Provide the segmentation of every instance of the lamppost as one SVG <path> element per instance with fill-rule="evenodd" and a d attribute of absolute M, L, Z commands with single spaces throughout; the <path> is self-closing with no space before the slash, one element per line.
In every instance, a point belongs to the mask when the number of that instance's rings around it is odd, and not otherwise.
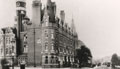
<path fill-rule="evenodd" d="M 34 36 L 34 67 L 36 67 L 36 56 L 35 58 L 36 54 L 35 43 L 35 36 L 36 32 L 35 31 L 35 27 L 33 28 L 34 32 L 33 30 Z"/>
<path fill-rule="evenodd" d="M 13 52 L 12 54 L 12 69 L 14 69 L 14 58 L 15 54 Z"/>

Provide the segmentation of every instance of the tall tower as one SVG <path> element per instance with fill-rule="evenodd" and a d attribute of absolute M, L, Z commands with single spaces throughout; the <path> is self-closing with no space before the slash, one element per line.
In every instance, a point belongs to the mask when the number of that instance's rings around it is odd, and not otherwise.
<path fill-rule="evenodd" d="M 42 61 L 41 56 L 41 49 L 42 51 L 41 46 L 41 29 L 42 29 L 41 25 L 42 27 L 41 22 L 41 7 L 42 5 L 40 0 L 33 0 L 32 5 L 32 27 L 28 29 L 30 30 L 27 32 L 28 36 L 27 43 L 28 41 L 27 45 L 28 43 L 28 54 L 27 52 L 28 58 L 28 65 L 31 66 L 37 67 L 35 66 L 41 66 L 41 62 L 42 64 L 41 59 Z"/>
<path fill-rule="evenodd" d="M 41 9 L 42 5 L 40 0 L 34 0 L 32 6 L 32 20 L 34 27 L 38 27 L 41 26 Z"/>
<path fill-rule="evenodd" d="M 26 4 L 25 0 L 17 0 L 16 3 L 16 9 L 17 17 L 18 29 L 18 38 L 20 38 L 20 32 L 24 31 L 23 30 L 22 27 L 23 26 L 22 23 L 23 18 L 26 16 Z"/>
<path fill-rule="evenodd" d="M 23 26 L 22 21 L 23 19 L 26 15 L 26 4 L 25 0 L 16 0 L 16 13 L 17 17 L 16 15 L 17 19 L 17 45 L 18 43 L 17 50 L 17 54 L 20 55 L 21 53 L 21 44 L 20 37 L 20 35 L 21 37 L 20 32 L 23 32 Z"/>

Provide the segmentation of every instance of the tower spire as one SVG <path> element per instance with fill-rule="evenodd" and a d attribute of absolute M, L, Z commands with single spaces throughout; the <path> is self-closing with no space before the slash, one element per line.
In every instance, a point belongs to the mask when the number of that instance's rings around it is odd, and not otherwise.
<path fill-rule="evenodd" d="M 74 34 L 76 33 L 76 28 L 75 27 L 73 15 L 72 14 L 72 18 L 71 29 L 72 29 Z"/>

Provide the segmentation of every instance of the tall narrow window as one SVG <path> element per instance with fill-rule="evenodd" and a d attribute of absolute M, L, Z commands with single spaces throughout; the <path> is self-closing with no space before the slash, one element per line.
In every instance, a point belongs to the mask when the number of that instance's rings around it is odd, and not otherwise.
<path fill-rule="evenodd" d="M 8 54 L 8 48 L 6 48 L 6 54 Z"/>
<path fill-rule="evenodd" d="M 52 46 L 52 50 L 54 50 L 54 46 Z"/>
<path fill-rule="evenodd" d="M 14 46 L 12 46 L 12 53 L 14 53 Z"/>
<path fill-rule="evenodd" d="M 2 48 L 1 51 L 1 55 L 3 51 L 3 50 Z"/>
<path fill-rule="evenodd" d="M 45 37 L 48 38 L 48 32 L 49 31 L 45 30 Z"/>
<path fill-rule="evenodd" d="M 54 44 L 52 42 L 51 46 L 52 44 L 52 50 L 54 50 Z"/>
<path fill-rule="evenodd" d="M 48 56 L 46 56 L 45 59 L 45 64 L 48 64 Z"/>
<path fill-rule="evenodd" d="M 12 51 L 10 47 L 9 54 L 12 54 Z"/>
<path fill-rule="evenodd" d="M 24 53 L 26 53 L 26 45 L 24 45 Z"/>
<path fill-rule="evenodd" d="M 9 39 L 9 45 L 11 42 L 10 37 Z"/>
<path fill-rule="evenodd" d="M 6 37 L 6 45 L 8 43 L 8 39 Z"/>
<path fill-rule="evenodd" d="M 24 35 L 24 42 L 28 41 L 27 40 L 27 35 Z"/>
<path fill-rule="evenodd" d="M 54 32 L 55 31 L 51 30 L 51 39 L 54 39 Z"/>
<path fill-rule="evenodd" d="M 51 56 L 51 63 L 54 63 L 54 56 Z"/>
<path fill-rule="evenodd" d="M 54 39 L 54 35 L 55 34 L 51 33 L 51 39 Z"/>
<path fill-rule="evenodd" d="M 46 41 L 45 45 L 45 49 L 47 52 L 48 48 L 48 43 Z"/>
<path fill-rule="evenodd" d="M 46 22 L 46 26 L 50 25 L 49 24 L 47 20 Z"/>

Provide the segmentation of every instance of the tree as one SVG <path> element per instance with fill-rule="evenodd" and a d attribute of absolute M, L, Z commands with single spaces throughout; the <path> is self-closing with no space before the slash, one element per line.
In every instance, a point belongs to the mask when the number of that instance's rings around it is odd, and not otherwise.
<path fill-rule="evenodd" d="M 81 48 L 76 50 L 76 58 L 78 59 L 79 63 L 79 67 L 86 67 L 90 65 L 92 63 L 88 62 L 91 61 L 92 57 L 92 55 L 90 49 L 83 45 L 82 47 L 81 45 Z"/>
<path fill-rule="evenodd" d="M 115 54 L 117 53 L 113 54 L 111 59 L 112 65 L 112 67 L 115 67 L 115 65 L 118 65 L 119 61 L 117 54 Z"/>

